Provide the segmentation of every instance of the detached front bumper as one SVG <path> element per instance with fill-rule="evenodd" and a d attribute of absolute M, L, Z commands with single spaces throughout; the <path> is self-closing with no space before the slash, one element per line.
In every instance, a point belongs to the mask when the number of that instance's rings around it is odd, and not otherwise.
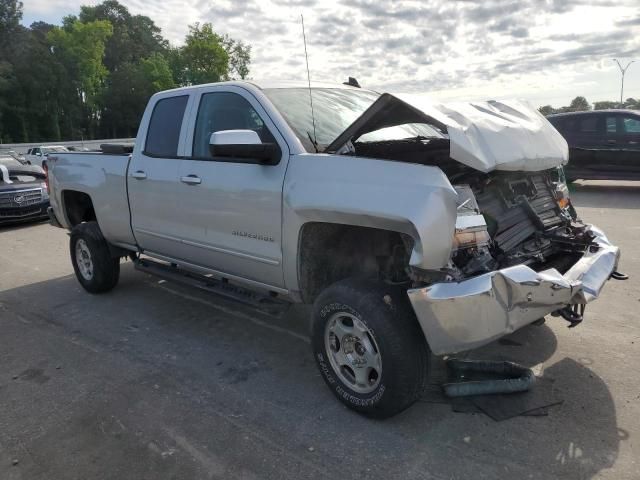
<path fill-rule="evenodd" d="M 563 275 L 555 269 L 537 272 L 526 266 L 519 265 L 488 273 L 457 283 L 437 283 L 424 288 L 408 290 L 408 295 L 431 350 L 438 355 L 453 353 L 479 347 L 533 322 L 569 304 L 585 304 L 598 297 L 604 285 L 617 266 L 620 254 L 619 248 L 611 244 L 602 231 L 591 225 L 591 231 L 597 236 L 594 240 L 600 247 L 596 252 L 588 252 L 568 271 Z"/>

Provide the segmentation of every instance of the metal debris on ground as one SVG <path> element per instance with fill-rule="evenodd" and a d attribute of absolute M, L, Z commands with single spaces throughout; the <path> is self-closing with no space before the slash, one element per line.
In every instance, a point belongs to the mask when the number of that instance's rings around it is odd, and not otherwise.
<path fill-rule="evenodd" d="M 496 421 L 504 420 L 518 416 L 546 416 L 551 406 L 561 404 L 563 401 L 553 387 L 553 381 L 544 377 L 536 379 L 533 370 L 511 362 L 496 362 L 449 359 L 447 363 L 451 379 L 455 379 L 459 382 L 443 384 L 443 390 L 449 396 L 453 412 L 465 413 L 484 413 Z"/>
<path fill-rule="evenodd" d="M 471 360 L 449 359 L 446 364 L 452 378 L 457 381 L 444 384 L 443 388 L 446 395 L 450 397 L 455 397 L 504 393 L 511 393 L 527 391 L 535 384 L 535 376 L 532 370 L 512 362 L 504 361 L 487 361 Z M 478 380 L 477 375 L 483 376 Z"/>

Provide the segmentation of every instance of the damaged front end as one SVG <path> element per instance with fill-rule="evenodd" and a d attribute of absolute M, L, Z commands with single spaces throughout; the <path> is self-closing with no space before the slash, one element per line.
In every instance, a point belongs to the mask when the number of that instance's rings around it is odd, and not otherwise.
<path fill-rule="evenodd" d="M 447 265 L 437 271 L 408 267 L 413 287 L 407 292 L 431 350 L 437 354 L 448 354 L 481 346 L 550 314 L 561 315 L 573 325 L 581 322 L 585 304 L 596 298 L 609 278 L 620 278 L 616 271 L 620 252 L 598 228 L 581 222 L 571 204 L 561 167 L 568 162 L 567 142 L 535 108 L 518 101 L 497 101 L 445 104 L 433 103 L 423 97 L 383 94 L 355 121 L 327 147 L 326 152 L 435 166 L 445 173 L 458 194 L 457 215 L 450 260 Z M 425 237 L 423 250 L 427 251 L 428 241 Z"/>
<path fill-rule="evenodd" d="M 552 313 L 557 313 L 573 323 L 580 322 L 584 305 L 598 296 L 604 284 L 616 269 L 620 253 L 618 247 L 612 245 L 600 230 L 579 220 L 569 200 L 560 169 L 540 172 L 495 172 L 491 174 L 469 176 L 466 183 L 456 186 L 458 193 L 458 216 L 451 261 L 446 271 L 446 280 L 408 291 L 409 297 L 432 351 L 437 354 L 453 353 L 481 346 Z"/>

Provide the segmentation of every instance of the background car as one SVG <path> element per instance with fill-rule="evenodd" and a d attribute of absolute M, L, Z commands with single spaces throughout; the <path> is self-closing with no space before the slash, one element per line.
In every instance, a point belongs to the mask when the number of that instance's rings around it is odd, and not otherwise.
<path fill-rule="evenodd" d="M 596 111 L 566 113 L 550 115 L 548 119 L 564 137 L 567 141 L 570 149 L 569 162 L 565 169 L 567 180 L 571 181 L 579 179 L 640 180 L 640 111 L 628 110 L 600 110 Z"/>
<path fill-rule="evenodd" d="M 1 147 L 0 145 L 0 156 L 7 156 L 7 155 L 12 157 L 24 164 L 27 163 L 25 156 L 16 152 L 16 151 L 12 149 L 8 149 L 5 147 Z"/>
<path fill-rule="evenodd" d="M 45 172 L 41 167 L 24 164 L 10 155 L 0 154 L 0 224 L 46 219 L 49 205 L 49 198 Z"/>
<path fill-rule="evenodd" d="M 57 145 L 50 145 L 48 146 L 43 146 L 35 147 L 28 149 L 25 156 L 26 160 L 30 161 L 33 165 L 37 165 L 42 167 L 43 162 L 48 154 L 53 153 L 61 153 L 70 151 L 66 147 Z"/>

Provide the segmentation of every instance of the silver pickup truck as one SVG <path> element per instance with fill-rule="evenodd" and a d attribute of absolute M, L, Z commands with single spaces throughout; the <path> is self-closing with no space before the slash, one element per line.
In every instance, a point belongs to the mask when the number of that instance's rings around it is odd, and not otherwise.
<path fill-rule="evenodd" d="M 567 143 L 539 112 L 520 102 L 484 102 L 441 105 L 416 97 L 381 94 L 346 85 L 315 85 L 312 89 L 282 84 L 267 86 L 249 82 L 227 82 L 156 93 L 149 101 L 134 146 L 105 145 L 101 153 L 64 153 L 50 156 L 51 223 L 70 230 L 70 255 L 78 280 L 91 293 L 107 292 L 117 285 L 121 260 L 128 257 L 140 269 L 248 300 L 266 308 L 289 302 L 313 303 L 312 350 L 320 372 L 333 393 L 350 408 L 377 417 L 391 416 L 411 405 L 421 394 L 429 368 L 430 352 L 441 356 L 481 346 L 553 313 L 574 325 L 581 322 L 585 304 L 597 298 L 608 279 L 615 275 L 620 252 L 598 228 L 581 222 L 570 202 L 561 167 L 567 160 Z"/>

